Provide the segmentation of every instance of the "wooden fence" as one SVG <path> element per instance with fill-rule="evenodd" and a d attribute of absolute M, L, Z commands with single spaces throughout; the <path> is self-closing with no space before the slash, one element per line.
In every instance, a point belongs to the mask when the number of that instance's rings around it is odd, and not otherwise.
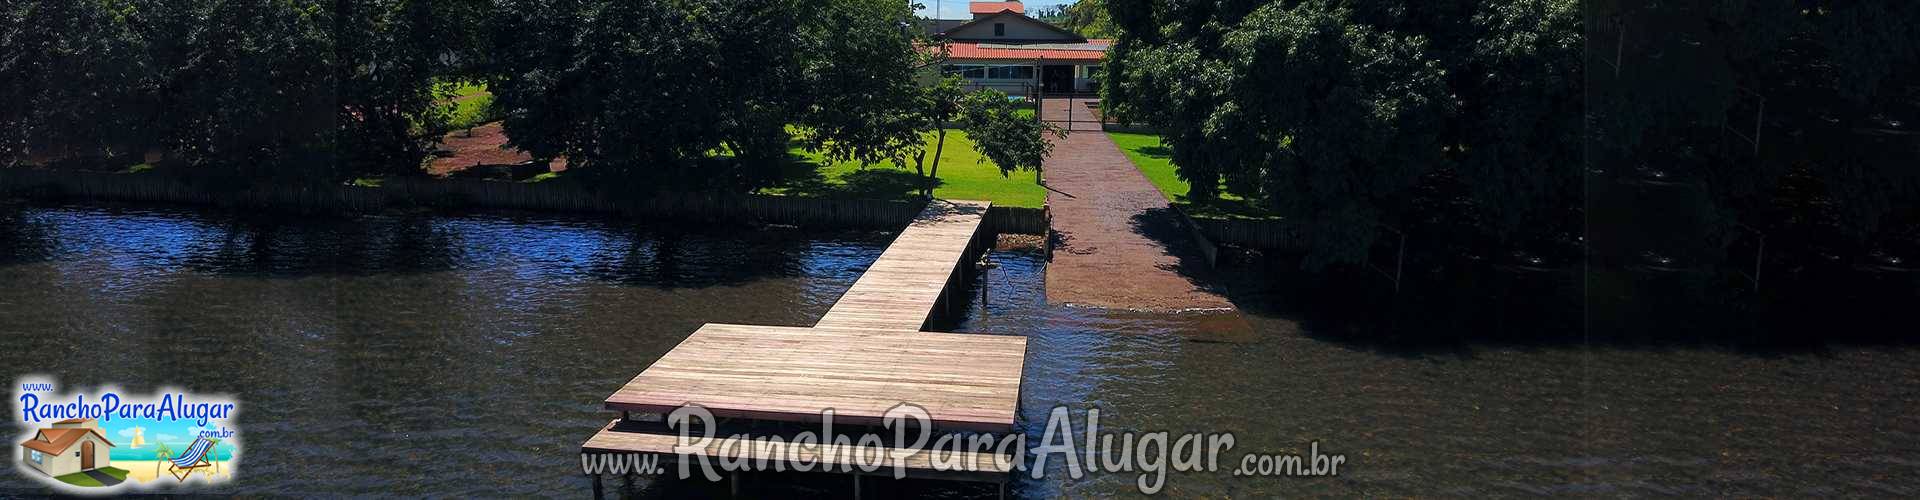
<path fill-rule="evenodd" d="M 1190 218 L 1198 232 L 1214 243 L 1266 250 L 1295 251 L 1302 249 L 1302 241 L 1297 224 L 1286 220 L 1258 220 L 1199 218 Z"/>
<path fill-rule="evenodd" d="M 1050 227 L 1049 211 L 1045 208 L 1035 208 L 994 206 L 990 208 L 983 222 L 986 231 L 995 234 L 1015 234 L 1046 235 Z"/>

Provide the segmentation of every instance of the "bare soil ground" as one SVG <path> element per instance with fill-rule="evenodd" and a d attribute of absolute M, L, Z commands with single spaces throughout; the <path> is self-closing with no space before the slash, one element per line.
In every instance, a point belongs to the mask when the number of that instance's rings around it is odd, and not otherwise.
<path fill-rule="evenodd" d="M 434 158 L 427 168 L 430 175 L 447 176 L 475 166 L 502 165 L 515 165 L 533 161 L 531 156 L 519 150 L 502 148 L 508 143 L 500 122 L 492 122 L 473 128 L 470 135 L 467 130 L 456 130 L 443 136 L 441 148 L 453 152 L 452 156 Z M 564 161 L 555 160 L 548 163 L 549 171 L 565 171 Z"/>

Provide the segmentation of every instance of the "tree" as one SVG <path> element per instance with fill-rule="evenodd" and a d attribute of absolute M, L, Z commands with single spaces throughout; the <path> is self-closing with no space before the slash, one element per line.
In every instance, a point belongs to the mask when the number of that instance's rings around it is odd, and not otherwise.
<path fill-rule="evenodd" d="M 1602 20 L 1588 49 L 1589 142 L 1594 182 L 1604 185 L 1644 185 L 1655 179 L 1675 192 L 1660 219 L 1683 219 L 1653 241 L 1597 240 L 1608 253 L 1629 253 L 1648 246 L 1709 261 L 1722 260 L 1735 242 L 1769 234 L 1767 258 L 1813 274 L 1891 246 L 1910 245 L 1920 212 L 1911 201 L 1920 190 L 1920 176 L 1911 167 L 1913 110 L 1920 107 L 1920 74 L 1912 70 L 1920 60 L 1920 6 L 1903 2 L 1836 2 L 1689 4 L 1611 0 L 1586 3 L 1589 18 Z M 1625 195 L 1596 198 L 1613 210 L 1630 210 L 1647 205 Z M 1739 257 L 1750 268 L 1752 252 Z"/>
<path fill-rule="evenodd" d="M 983 157 L 994 162 L 1005 177 L 1015 171 L 1035 171 L 1041 168 L 1044 161 L 1051 153 L 1053 146 L 1048 137 L 1063 137 L 1064 133 L 1058 126 L 1042 121 L 1020 115 L 1021 107 L 1003 93 L 989 89 L 967 94 L 960 104 L 961 126 Z M 938 179 L 938 162 L 930 175 Z"/>
<path fill-rule="evenodd" d="M 152 107 L 152 73 L 160 69 L 143 63 L 148 44 L 137 31 L 137 4 L 122 0 L 13 1 L 0 8 L 0 94 L 7 95 L 5 105 L 0 107 L 0 157 L 9 164 L 31 161 L 116 157 L 143 154 L 142 118 Z"/>
<path fill-rule="evenodd" d="M 1354 20 L 1355 11 L 1329 2 L 1270 2 L 1245 11 L 1234 7 L 1146 10 L 1147 21 L 1128 17 L 1123 26 L 1169 26 L 1154 35 L 1124 34 L 1111 59 L 1122 61 L 1109 67 L 1107 98 L 1120 118 L 1144 120 L 1166 131 L 1180 175 L 1194 188 L 1189 195 L 1206 202 L 1223 182 L 1228 190 L 1298 217 L 1308 238 L 1309 265 L 1352 262 L 1364 257 L 1381 225 L 1404 225 L 1411 214 L 1405 205 L 1412 187 L 1437 166 L 1441 150 L 1436 130 L 1451 107 L 1439 63 L 1428 56 L 1424 37 L 1397 35 Z M 1115 4 L 1115 20 L 1143 12 Z M 1219 28 L 1192 29 L 1200 24 Z"/>
<path fill-rule="evenodd" d="M 796 136 L 803 146 L 834 162 L 857 161 L 863 164 L 890 163 L 903 166 L 910 157 L 919 165 L 925 156 L 913 157 L 924 145 L 926 132 L 941 129 L 954 111 L 942 96 L 959 88 L 942 89 L 943 81 L 923 89 L 915 79 L 916 73 L 937 63 L 939 55 L 921 49 L 930 45 L 920 30 L 902 30 L 901 21 L 913 18 L 913 7 L 903 2 L 880 1 L 827 1 L 818 7 L 824 19 L 807 25 L 803 39 L 810 61 L 802 77 L 813 105 L 802 108 Z"/>
<path fill-rule="evenodd" d="M 490 5 L 486 0 L 341 0 L 335 2 L 333 36 L 338 105 L 337 143 L 346 173 L 419 175 L 428 144 L 438 137 L 422 137 L 426 131 L 442 130 L 449 117 L 446 108 L 438 103 L 446 99 L 444 81 L 472 78 L 477 54 L 479 25 Z"/>
<path fill-rule="evenodd" d="M 1005 176 L 1020 170 L 1037 170 L 1053 147 L 1046 136 L 1060 136 L 1059 127 L 1019 115 L 1020 108 L 1005 93 L 989 90 L 967 93 L 962 90 L 963 80 L 949 75 L 929 85 L 908 89 L 913 104 L 909 107 L 893 109 L 883 114 L 888 122 L 900 124 L 898 137 L 882 141 L 883 134 L 868 134 L 869 147 L 878 153 L 868 158 L 828 156 L 833 161 L 859 160 L 865 165 L 888 162 L 900 167 L 906 167 L 906 158 L 910 158 L 916 173 L 924 178 L 921 194 L 929 196 L 939 183 L 939 170 L 949 132 L 956 129 L 966 132 L 983 158 L 993 161 Z M 830 146 L 844 148 L 847 141 L 833 141 Z"/>
<path fill-rule="evenodd" d="M 178 97 L 167 105 L 166 113 L 173 136 L 168 138 L 169 146 L 192 163 L 214 166 L 236 175 L 296 179 L 332 176 L 332 142 L 339 106 L 332 35 L 334 19 L 326 4 L 317 0 L 230 0 L 209 2 L 197 25 L 178 35 L 186 38 L 187 63 L 172 75 L 168 87 Z M 156 14 L 165 9 L 148 9 L 141 11 Z"/>
<path fill-rule="evenodd" d="M 672 0 L 657 2 L 523 0 L 508 3 L 495 29 L 500 58 L 491 76 L 498 104 L 508 111 L 505 128 L 514 144 L 540 158 L 566 157 L 572 167 L 617 174 L 647 188 L 748 189 L 768 184 L 778 175 L 789 145 L 789 123 L 816 130 L 804 140 L 841 156 L 872 158 L 885 152 L 865 143 L 838 144 L 858 125 L 887 118 L 883 111 L 907 104 L 883 102 L 911 85 L 908 67 L 896 63 L 913 55 L 905 24 L 912 14 L 907 8 L 878 0 L 840 0 L 812 4 L 791 0 Z M 898 123 L 881 130 L 882 143 L 900 136 Z M 872 34 L 878 38 L 829 36 L 844 32 Z M 547 40 L 538 44 L 522 41 L 530 36 Z"/>
<path fill-rule="evenodd" d="M 1043 9 L 1035 12 L 1035 17 L 1042 20 L 1089 38 L 1112 38 L 1118 35 L 1118 29 L 1113 23 L 1106 6 L 1106 0 L 1079 0 L 1072 3 Z"/>

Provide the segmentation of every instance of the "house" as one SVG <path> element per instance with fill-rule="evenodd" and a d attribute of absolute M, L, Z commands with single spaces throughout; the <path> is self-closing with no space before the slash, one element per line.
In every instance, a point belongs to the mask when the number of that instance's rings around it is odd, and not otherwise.
<path fill-rule="evenodd" d="M 83 471 L 109 467 L 111 463 L 109 450 L 115 446 L 100 432 L 96 419 L 65 419 L 54 423 L 52 427 L 39 429 L 31 439 L 21 443 L 25 464 L 50 476 L 57 477 Z"/>
<path fill-rule="evenodd" d="M 1028 16 L 1022 3 L 1018 1 L 1001 2 L 974 2 L 969 5 L 970 20 L 931 20 L 927 25 L 935 38 L 942 41 L 948 58 L 942 66 L 942 73 L 961 76 L 971 88 L 991 88 L 1013 95 L 1030 96 L 1035 92 L 1052 95 L 1096 92 L 1101 65 L 1112 40 L 1088 39 L 1070 31 Z"/>

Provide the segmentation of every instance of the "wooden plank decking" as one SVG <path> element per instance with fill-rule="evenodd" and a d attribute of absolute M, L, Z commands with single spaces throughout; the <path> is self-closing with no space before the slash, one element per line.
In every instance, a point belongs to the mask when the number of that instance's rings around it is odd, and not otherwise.
<path fill-rule="evenodd" d="M 920 330 L 934 308 L 950 277 L 955 274 L 979 232 L 981 224 L 991 204 L 987 202 L 935 200 L 899 235 L 886 250 L 818 322 L 816 326 L 914 332 Z"/>
<path fill-rule="evenodd" d="M 706 324 L 605 400 L 607 409 L 646 413 L 667 413 L 687 405 L 700 405 L 717 417 L 776 423 L 807 423 L 821 421 L 823 410 L 835 411 L 835 422 L 855 426 L 881 424 L 887 411 L 905 402 L 926 409 L 932 429 L 1005 433 L 1014 432 L 1027 340 L 1020 336 L 934 333 L 920 331 L 975 248 L 989 203 L 935 201 L 927 206 L 813 328 Z M 675 449 L 677 436 L 630 421 L 614 421 L 581 446 L 584 453 L 651 453 L 680 456 L 737 457 L 744 453 L 774 459 L 786 448 L 713 446 L 705 450 Z M 987 453 L 962 455 L 960 470 L 937 466 L 927 454 L 904 455 L 888 450 L 888 456 L 919 477 L 1003 482 L 1014 458 Z M 802 449 L 808 459 L 835 465 L 864 447 Z"/>
<path fill-rule="evenodd" d="M 878 425 L 886 411 L 904 402 L 925 407 L 935 427 L 994 432 L 1009 432 L 1014 426 L 1027 341 L 1025 337 L 969 334 L 919 333 L 905 340 L 896 333 L 810 328 L 709 324 L 702 327 L 606 400 L 607 409 L 663 414 L 690 403 L 704 406 L 716 416 L 796 422 L 816 422 L 824 409 L 835 409 L 838 424 Z"/>

